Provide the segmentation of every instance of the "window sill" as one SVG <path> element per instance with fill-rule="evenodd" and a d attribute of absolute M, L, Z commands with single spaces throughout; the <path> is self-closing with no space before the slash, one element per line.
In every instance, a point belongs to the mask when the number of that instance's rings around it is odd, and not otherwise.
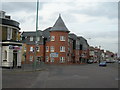
<path fill-rule="evenodd" d="M 50 51 L 53 52 L 55 51 Z"/>
<path fill-rule="evenodd" d="M 64 51 L 59 51 L 62 52 L 66 52 Z"/>

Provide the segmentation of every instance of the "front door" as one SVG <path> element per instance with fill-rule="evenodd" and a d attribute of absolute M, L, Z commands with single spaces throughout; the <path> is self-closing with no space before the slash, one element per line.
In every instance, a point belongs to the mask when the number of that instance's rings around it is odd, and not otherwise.
<path fill-rule="evenodd" d="M 15 49 L 13 52 L 13 67 L 17 67 L 17 51 Z"/>

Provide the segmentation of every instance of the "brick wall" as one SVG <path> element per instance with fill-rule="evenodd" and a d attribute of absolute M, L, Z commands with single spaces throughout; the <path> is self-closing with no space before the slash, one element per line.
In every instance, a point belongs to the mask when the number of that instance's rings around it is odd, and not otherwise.
<path fill-rule="evenodd" d="M 64 57 L 65 58 L 65 62 L 67 62 L 68 56 L 67 57 L 68 49 L 68 33 L 66 32 L 60 32 L 56 31 L 58 32 L 53 31 L 55 32 L 50 32 L 50 37 L 53 36 L 55 36 L 55 41 L 46 42 L 46 45 L 44 45 L 49 47 L 49 52 L 47 52 L 46 51 L 45 56 L 48 56 L 49 57 L 49 61 L 47 61 L 50 63 L 59 63 L 60 59 L 60 57 Z M 58 53 L 58 57 L 56 57 L 54 58 L 54 62 L 52 62 L 50 61 L 51 59 L 50 54 L 52 53 Z M 65 46 L 65 52 L 60 52 L 60 46 Z M 65 36 L 65 41 L 60 41 L 60 36 Z M 54 52 L 51 52 L 50 49 L 51 46 L 54 46 Z"/>

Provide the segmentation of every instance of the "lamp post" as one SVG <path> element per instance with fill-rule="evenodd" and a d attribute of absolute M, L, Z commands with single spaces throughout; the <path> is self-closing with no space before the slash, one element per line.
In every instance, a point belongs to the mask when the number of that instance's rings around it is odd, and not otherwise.
<path fill-rule="evenodd" d="M 38 25 L 38 16 L 39 4 L 39 0 L 37 0 L 37 4 L 36 15 L 36 39 L 35 43 L 34 56 L 34 69 L 36 69 L 36 63 L 37 55 L 37 51 L 36 53 L 37 49 L 36 51 L 38 44 L 37 37 Z"/>

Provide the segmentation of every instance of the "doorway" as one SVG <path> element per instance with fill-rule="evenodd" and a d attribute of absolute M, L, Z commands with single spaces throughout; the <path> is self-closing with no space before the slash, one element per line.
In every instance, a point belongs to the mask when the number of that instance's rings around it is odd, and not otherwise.
<path fill-rule="evenodd" d="M 17 67 L 17 51 L 15 49 L 13 52 L 13 68 Z"/>

